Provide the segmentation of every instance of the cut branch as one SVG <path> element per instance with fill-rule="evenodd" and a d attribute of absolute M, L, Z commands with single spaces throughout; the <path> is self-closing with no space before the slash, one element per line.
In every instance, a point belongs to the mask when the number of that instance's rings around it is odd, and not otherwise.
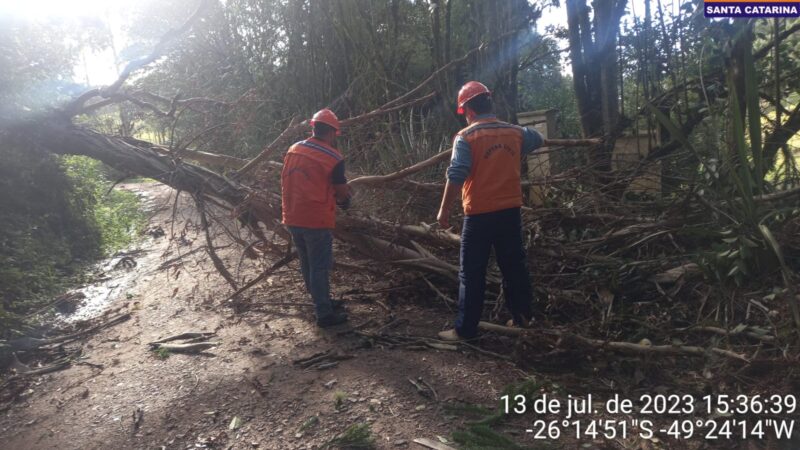
<path fill-rule="evenodd" d="M 609 341 L 588 338 L 578 335 L 555 330 L 547 330 L 545 333 L 575 340 L 594 348 L 602 349 L 606 348 L 624 353 L 645 354 L 662 354 L 706 357 L 711 353 L 747 363 L 751 362 L 745 356 L 728 350 L 712 347 L 708 349 L 696 346 L 674 345 L 655 345 L 640 343 Z M 530 333 L 543 332 L 538 330 L 510 327 L 480 321 L 479 328 L 483 330 L 511 336 L 522 336 Z"/>

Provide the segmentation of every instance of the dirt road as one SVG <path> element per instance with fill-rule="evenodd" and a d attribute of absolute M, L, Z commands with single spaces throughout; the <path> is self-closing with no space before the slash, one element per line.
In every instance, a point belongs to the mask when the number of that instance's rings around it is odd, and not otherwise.
<path fill-rule="evenodd" d="M 108 275 L 127 280 L 123 290 L 117 286 L 107 308 L 130 312 L 133 319 L 102 331 L 81 343 L 88 363 L 39 377 L 15 405 L 0 417 L 0 449 L 53 449 L 320 448 L 353 425 L 368 425 L 377 448 L 418 448 L 414 438 L 427 438 L 442 443 L 464 420 L 450 416 L 444 406 L 457 400 L 493 407 L 507 384 L 524 376 L 512 363 L 483 355 L 432 349 L 421 351 L 386 347 L 348 332 L 354 326 L 373 330 L 395 320 L 395 333 L 432 336 L 447 325 L 453 316 L 432 293 L 429 298 L 395 280 L 392 285 L 381 275 L 338 270 L 333 274 L 333 292 L 346 301 L 352 325 L 323 331 L 315 326 L 309 297 L 303 292 L 295 262 L 277 272 L 235 305 L 224 301 L 232 290 L 215 271 L 206 251 L 200 250 L 163 268 L 163 263 L 205 245 L 198 218 L 187 197 L 182 197 L 173 217 L 174 192 L 161 184 L 126 185 L 150 194 L 156 207 L 150 224 L 167 232 L 163 237 L 147 237 L 134 267 L 120 268 Z M 221 344 L 202 355 L 158 354 L 148 349 L 148 343 L 168 336 L 189 332 L 214 332 Z M 292 362 L 328 350 L 352 357 L 324 370 L 306 369 Z M 275 261 L 244 260 L 237 277 L 250 279 Z M 218 250 L 230 268 L 239 266 L 241 248 L 234 245 Z M 337 258 L 357 264 L 337 248 Z M 423 387 L 423 396 L 409 379 Z"/>

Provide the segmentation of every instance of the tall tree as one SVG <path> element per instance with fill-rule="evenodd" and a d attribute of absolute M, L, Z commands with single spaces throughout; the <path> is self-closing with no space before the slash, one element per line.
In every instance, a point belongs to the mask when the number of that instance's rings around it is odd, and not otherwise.
<path fill-rule="evenodd" d="M 605 146 L 598 146 L 590 155 L 593 164 L 597 170 L 610 170 L 611 166 L 610 156 L 619 119 L 618 79 L 619 79 L 616 48 L 620 22 L 628 0 L 595 0 L 591 8 L 587 5 L 586 0 L 567 0 L 568 29 L 574 88 L 579 111 L 582 131 L 585 137 L 605 136 L 607 140 Z"/>

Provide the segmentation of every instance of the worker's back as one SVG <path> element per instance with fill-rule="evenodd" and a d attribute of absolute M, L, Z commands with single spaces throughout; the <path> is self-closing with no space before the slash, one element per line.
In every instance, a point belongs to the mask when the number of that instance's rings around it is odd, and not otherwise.
<path fill-rule="evenodd" d="M 472 165 L 470 174 L 464 182 L 462 195 L 465 214 L 470 215 L 480 214 L 522 206 L 521 173 L 521 155 L 523 136 L 522 128 L 493 118 L 479 119 L 458 133 L 470 145 Z"/>
<path fill-rule="evenodd" d="M 331 229 L 335 227 L 335 204 L 334 191 L 331 178 L 334 167 L 342 160 L 342 155 L 334 148 L 315 138 L 311 138 L 307 140 L 298 142 L 291 146 L 285 157 L 282 173 L 282 209 L 283 221 L 285 225 L 309 228 L 326 228 Z"/>

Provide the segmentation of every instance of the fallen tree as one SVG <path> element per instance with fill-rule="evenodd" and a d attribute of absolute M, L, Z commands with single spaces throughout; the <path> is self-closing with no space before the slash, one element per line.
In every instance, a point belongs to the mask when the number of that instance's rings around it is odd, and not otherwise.
<path fill-rule="evenodd" d="M 734 328 L 737 313 L 730 312 L 722 301 L 709 305 L 710 289 L 700 278 L 711 277 L 715 262 L 696 263 L 702 257 L 685 250 L 691 246 L 708 247 L 707 240 L 722 237 L 715 231 L 702 231 L 711 224 L 718 228 L 719 220 L 709 216 L 710 210 L 723 216 L 740 207 L 741 198 L 706 199 L 691 179 L 686 190 L 665 201 L 654 199 L 627 201 L 616 194 L 644 171 L 644 165 L 597 174 L 598 168 L 588 163 L 553 176 L 526 180 L 526 184 L 547 187 L 553 195 L 543 207 L 524 207 L 530 264 L 536 277 L 536 291 L 544 308 L 575 321 L 583 319 L 598 323 L 608 332 L 610 323 L 630 324 L 625 315 L 632 311 L 655 317 L 656 324 L 639 325 L 659 328 L 665 310 L 679 298 L 701 301 L 696 317 L 682 310 L 675 320 L 684 326 L 707 322 L 726 325 L 705 328 L 726 331 Z M 231 298 L 240 297 L 268 275 L 291 261 L 288 234 L 280 224 L 279 153 L 308 130 L 308 122 L 295 119 L 251 160 L 184 147 L 170 148 L 135 138 L 107 135 L 76 124 L 74 118 L 123 101 L 163 118 L 174 116 L 177 105 L 196 105 L 200 100 L 167 99 L 150 93 L 125 90 L 125 80 L 140 66 L 158 58 L 150 56 L 125 72 L 113 86 L 84 93 L 62 109 L 2 131 L 3 135 L 21 147 L 57 154 L 86 155 L 122 171 L 149 178 L 191 195 L 196 202 L 206 240 L 205 250 L 231 288 Z M 336 238 L 373 261 L 432 276 L 424 282 L 451 304 L 447 293 L 453 291 L 458 277 L 457 252 L 459 235 L 400 214 L 387 214 L 377 195 L 403 193 L 408 202 L 420 198 L 432 215 L 441 185 L 419 175 L 438 169 L 440 178 L 451 152 L 447 149 L 385 174 L 350 174 L 350 184 L 362 192 L 363 208 L 339 215 Z M 214 215 L 227 215 L 236 217 L 277 261 L 249 282 L 240 281 L 217 255 L 210 228 L 219 224 Z M 344 127 L 364 127 L 411 108 L 429 107 L 447 93 L 435 90 L 436 74 L 454 70 L 485 47 L 481 46 L 441 67 L 416 87 L 372 110 L 341 120 Z M 702 346 L 661 344 L 648 346 L 618 340 L 578 337 L 583 344 L 630 352 L 706 355 Z M 568 147 L 607 151 L 605 139 L 550 139 L 541 153 L 555 153 Z M 792 202 L 799 191 L 795 189 L 753 197 L 754 204 Z M 502 291 L 500 272 L 492 266 L 488 278 L 492 295 Z M 774 336 L 761 341 L 777 349 L 787 341 L 773 326 Z M 680 145 L 671 145 L 664 158 L 681 158 Z M 744 359 L 739 353 L 715 347 L 711 352 Z M 768 252 L 770 239 L 766 233 L 755 246 Z M 239 240 L 243 253 L 254 244 Z M 227 174 L 199 164 L 235 171 Z M 726 272 L 732 270 L 728 262 L 718 264 Z M 499 310 L 501 295 L 497 295 L 494 313 Z M 160 44 L 153 55 L 161 55 L 165 49 Z M 791 292 L 779 294 L 793 303 Z M 768 314 L 779 307 L 764 307 Z"/>
<path fill-rule="evenodd" d="M 596 238 L 581 239 L 569 245 L 539 233 L 537 244 L 529 248 L 532 262 L 543 276 L 553 272 L 553 267 L 560 267 L 564 282 L 537 287 L 538 291 L 560 309 L 570 310 L 569 304 L 580 305 L 595 296 L 589 292 L 606 283 L 601 280 L 590 281 L 589 285 L 577 290 L 568 288 L 571 280 L 585 279 L 585 267 L 592 266 L 619 270 L 629 264 L 629 273 L 621 273 L 616 291 L 629 299 L 648 290 L 646 297 L 673 298 L 699 269 L 678 252 L 674 257 L 651 261 L 628 261 L 623 254 L 654 242 L 673 241 L 681 228 L 676 218 L 663 217 L 659 220 L 642 215 L 625 214 L 625 203 L 606 203 L 603 212 L 591 207 L 591 200 L 598 198 L 590 193 L 570 208 L 527 209 L 526 214 L 535 216 L 540 226 L 554 227 L 592 225 L 606 230 Z M 283 241 L 264 247 L 282 259 L 240 289 L 222 261 L 210 251 L 216 267 L 234 289 L 231 299 L 239 296 L 275 270 L 292 260 L 284 252 L 288 237 L 280 225 L 280 198 L 275 179 L 271 188 L 255 188 L 247 184 L 248 178 L 232 179 L 212 170 L 174 157 L 171 151 L 140 140 L 105 135 L 73 124 L 62 116 L 53 116 L 13 130 L 13 137 L 18 144 L 57 154 L 77 154 L 92 157 L 120 170 L 155 179 L 177 190 L 190 193 L 197 203 L 203 218 L 210 207 L 238 216 L 242 224 L 267 239 Z M 440 276 L 455 284 L 459 267 L 453 262 L 460 239 L 457 234 L 423 224 L 398 223 L 368 214 L 354 213 L 340 215 L 335 236 L 370 259 L 404 268 Z M 366 175 L 353 177 L 351 182 L 354 186 L 370 190 L 393 189 L 401 181 L 446 161 L 450 155 L 448 150 L 419 163 L 386 175 Z M 695 356 L 707 355 L 707 351 L 698 346 L 649 345 L 610 341 L 567 334 L 574 340 L 588 346 L 632 353 L 664 353 Z M 678 215 L 692 223 L 700 223 L 704 210 L 693 207 L 679 211 Z M 746 356 L 725 349 L 713 348 L 710 352 L 746 361 Z M 597 141 L 549 141 L 552 146 L 591 145 Z M 790 193 L 766 195 L 758 201 L 771 202 L 792 198 Z M 490 283 L 500 286 L 500 275 L 493 271 L 488 278 Z M 215 248 L 211 236 L 207 233 L 206 249 Z M 209 346 L 187 346 L 186 351 L 202 350 Z M 614 295 L 602 309 L 611 312 Z M 171 352 L 184 350 L 171 344 L 164 344 Z M 661 287 L 666 284 L 675 286 L 670 294 Z M 202 225 L 207 231 L 212 225 L 204 219 Z M 436 295 L 447 296 L 436 287 Z M 539 232 L 531 229 L 534 240 Z M 269 162 L 279 168 L 279 162 Z"/>

